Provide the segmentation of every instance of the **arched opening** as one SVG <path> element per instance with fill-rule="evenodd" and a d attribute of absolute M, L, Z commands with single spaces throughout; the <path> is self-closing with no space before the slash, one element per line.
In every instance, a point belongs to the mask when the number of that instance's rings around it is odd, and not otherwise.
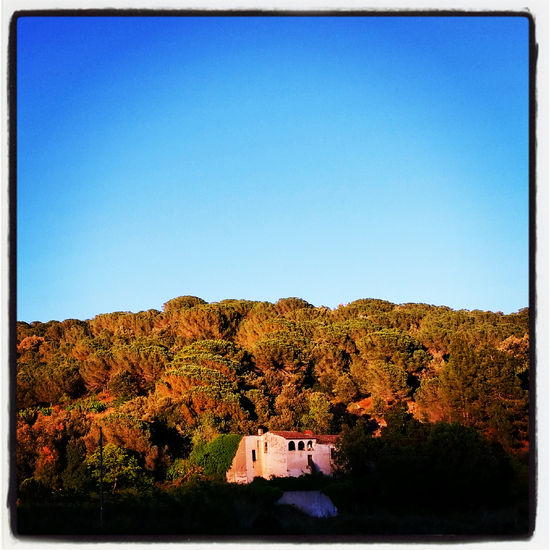
<path fill-rule="evenodd" d="M 291 451 L 295 451 L 295 445 L 294 441 L 290 441 L 288 445 L 288 450 Z"/>
<path fill-rule="evenodd" d="M 312 442 L 310 439 L 307 443 L 307 448 L 308 450 L 312 450 Z"/>
<path fill-rule="evenodd" d="M 304 448 L 305 446 L 303 441 L 300 441 L 298 444 L 298 450 L 304 450 Z"/>

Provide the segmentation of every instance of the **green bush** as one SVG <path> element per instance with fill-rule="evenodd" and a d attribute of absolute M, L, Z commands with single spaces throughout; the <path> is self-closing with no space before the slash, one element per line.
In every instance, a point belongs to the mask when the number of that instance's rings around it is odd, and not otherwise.
<path fill-rule="evenodd" d="M 202 442 L 198 443 L 190 454 L 189 461 L 192 465 L 196 465 L 202 467 L 205 475 L 217 479 L 223 479 L 227 471 L 230 467 L 242 436 L 235 434 L 224 434 L 219 436 L 210 443 Z"/>
<path fill-rule="evenodd" d="M 177 458 L 172 463 L 168 469 L 166 475 L 166 479 L 171 481 L 175 481 L 181 479 L 185 476 L 189 469 L 189 462 L 187 459 Z"/>

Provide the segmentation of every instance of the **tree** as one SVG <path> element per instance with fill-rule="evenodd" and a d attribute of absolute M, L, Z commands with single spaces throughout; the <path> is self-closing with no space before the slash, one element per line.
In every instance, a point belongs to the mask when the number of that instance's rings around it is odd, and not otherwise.
<path fill-rule="evenodd" d="M 467 425 L 473 425 L 480 414 L 480 382 L 479 373 L 480 367 L 474 350 L 467 340 L 461 336 L 456 336 L 452 341 L 449 347 L 450 357 L 448 362 L 440 373 L 440 386 L 441 395 L 445 401 L 449 403 L 451 410 L 451 419 Z"/>
<path fill-rule="evenodd" d="M 422 345 L 418 340 L 402 330 L 394 329 L 384 329 L 367 335 L 358 341 L 358 347 L 362 358 L 368 362 L 373 362 L 377 360 L 382 360 L 386 362 L 390 362 L 410 372 L 418 371 L 427 365 L 429 358 Z"/>
<path fill-rule="evenodd" d="M 286 330 L 278 330 L 278 331 L 270 333 L 257 341 L 254 347 L 254 354 L 256 365 L 262 372 L 269 370 L 280 370 L 289 373 L 293 373 L 300 369 L 305 371 L 307 364 L 307 354 L 308 342 L 299 333 Z"/>
<path fill-rule="evenodd" d="M 465 338 L 460 336 L 454 338 L 451 344 L 449 361 L 442 370 L 439 377 L 439 395 L 442 403 L 447 403 L 450 419 L 483 431 L 501 443 L 509 450 L 515 447 L 520 448 L 527 437 L 528 427 L 528 394 L 521 386 L 521 381 L 517 374 L 521 369 L 521 358 L 485 345 L 475 351 Z"/>
<path fill-rule="evenodd" d="M 20 481 L 31 476 L 40 480 L 48 486 L 55 489 L 61 488 L 61 474 L 66 465 L 66 448 L 69 441 L 80 440 L 88 431 L 90 423 L 86 415 L 74 410 L 69 412 L 55 406 L 45 414 L 40 412 L 36 415 L 36 419 L 32 425 L 18 418 L 17 441 L 17 474 Z"/>
<path fill-rule="evenodd" d="M 78 491 L 86 487 L 90 481 L 87 470 L 86 457 L 86 449 L 82 439 L 76 440 L 72 439 L 67 445 L 66 450 L 66 467 L 61 475 L 64 490 Z"/>
<path fill-rule="evenodd" d="M 380 399 L 388 403 L 401 400 L 408 396 L 410 389 L 407 385 L 407 375 L 403 367 L 379 360 L 372 363 L 365 363 L 359 360 L 355 360 L 352 364 L 350 372 L 353 379 L 356 383 L 361 393 L 373 395 L 373 399 Z"/>
<path fill-rule="evenodd" d="M 137 389 L 129 392 L 132 396 L 137 393 L 144 393 L 153 389 L 155 382 L 169 364 L 172 357 L 165 346 L 159 345 L 155 338 L 147 337 L 139 337 L 126 344 L 119 344 L 111 348 L 108 360 L 113 372 L 117 373 L 110 379 L 113 384 L 113 378 L 120 373 L 130 373 L 134 380 L 129 384 L 132 386 L 137 385 Z M 128 380 L 128 375 L 123 375 Z"/>
<path fill-rule="evenodd" d="M 276 397 L 274 405 L 275 415 L 269 420 L 269 428 L 272 430 L 288 430 L 297 429 L 300 425 L 300 421 L 302 417 L 307 411 L 308 403 L 307 392 L 300 393 L 294 384 L 289 384 L 284 386 L 280 394 Z"/>
<path fill-rule="evenodd" d="M 308 429 L 318 434 L 330 434 L 334 416 L 331 410 L 331 403 L 326 395 L 318 392 L 319 393 L 312 393 L 309 398 L 309 407 L 307 413 L 301 418 L 301 424 L 304 429 Z"/>
<path fill-rule="evenodd" d="M 134 487 L 141 484 L 147 480 L 135 457 L 129 454 L 124 448 L 111 444 L 107 444 L 103 450 L 103 480 L 105 483 L 112 484 L 112 493 L 114 494 L 119 484 L 129 487 Z M 93 478 L 99 481 L 100 477 L 100 449 L 98 448 L 92 455 L 87 458 L 87 464 Z"/>
<path fill-rule="evenodd" d="M 134 370 L 123 368 L 112 376 L 107 386 L 109 392 L 114 398 L 129 399 L 137 396 L 140 390 L 139 385 L 139 380 Z"/>
<path fill-rule="evenodd" d="M 471 502 L 495 499 L 509 483 L 512 476 L 511 464 L 508 457 L 498 444 L 492 444 L 473 429 L 456 423 L 440 423 L 432 426 L 426 445 L 426 459 L 429 466 L 429 477 L 426 481 L 431 485 L 431 491 L 448 502 L 456 501 Z"/>
<path fill-rule="evenodd" d="M 319 385 L 323 391 L 330 393 L 334 390 L 339 378 L 344 372 L 347 366 L 346 356 L 339 348 L 332 344 L 328 343 L 321 343 L 316 346 L 312 352 L 312 358 L 314 362 L 314 375 Z"/>
<path fill-rule="evenodd" d="M 281 330 L 282 326 L 281 323 L 282 319 L 278 317 L 277 313 L 273 305 L 268 302 L 256 302 L 252 308 L 247 313 L 239 325 L 235 340 L 242 346 L 249 349 L 253 347 L 257 340 L 266 334 L 277 330 Z M 287 321 L 284 326 L 290 326 Z"/>
<path fill-rule="evenodd" d="M 177 311 L 184 309 L 189 309 L 206 303 L 206 301 L 198 297 L 192 296 L 181 296 L 170 300 L 163 304 L 163 308 L 164 312 L 168 312 Z"/>
<path fill-rule="evenodd" d="M 336 401 L 344 404 L 348 404 L 354 401 L 357 397 L 358 393 L 356 385 L 351 378 L 348 373 L 342 373 L 338 378 L 334 387 L 333 393 L 335 397 Z"/>
<path fill-rule="evenodd" d="M 281 315 L 286 316 L 288 313 L 293 312 L 299 309 L 308 308 L 314 307 L 306 301 L 300 298 L 292 297 L 288 298 L 281 298 L 274 306 L 276 311 Z"/>
<path fill-rule="evenodd" d="M 147 422 L 139 420 L 129 415 L 120 413 L 111 413 L 101 418 L 101 426 L 103 430 L 104 441 L 109 444 L 113 444 L 133 452 L 136 456 L 145 457 L 152 447 L 151 441 L 150 424 Z M 86 436 L 85 441 L 89 453 L 94 449 L 99 438 L 99 431 L 100 423 L 96 422 L 92 427 L 88 435 Z"/>
<path fill-rule="evenodd" d="M 45 362 L 33 359 L 27 362 L 19 361 L 17 372 L 17 385 L 19 408 L 39 404 L 52 404 L 59 403 L 62 398 L 75 398 L 83 394 L 85 390 L 84 382 L 79 370 L 78 362 L 73 359 L 56 356 L 49 361 Z"/>
<path fill-rule="evenodd" d="M 72 350 L 73 354 L 77 353 L 77 357 L 81 362 L 81 367 L 80 372 L 84 380 L 86 387 L 89 391 L 101 391 L 106 387 L 111 375 L 111 367 L 110 363 L 111 355 L 110 349 L 102 343 L 100 339 L 89 340 L 82 342 Z"/>
<path fill-rule="evenodd" d="M 185 339 L 191 340 L 210 339 L 229 339 L 233 338 L 238 324 L 241 318 L 238 309 L 231 306 L 231 304 L 208 303 L 195 306 L 187 309 L 183 309 L 165 314 L 165 316 L 169 316 L 174 325 L 175 333 Z"/>
<path fill-rule="evenodd" d="M 372 430 L 367 421 L 362 418 L 352 427 L 344 427 L 339 441 L 337 447 L 336 462 L 344 472 L 355 476 L 359 476 L 369 472 L 375 467 L 375 463 L 381 448 L 381 438 L 372 438 Z"/>
<path fill-rule="evenodd" d="M 417 417 L 424 421 L 435 423 L 444 420 L 450 420 L 451 414 L 451 409 L 440 388 L 440 382 L 439 377 L 423 378 L 419 387 L 414 394 L 414 398 L 416 405 L 416 413 Z"/>

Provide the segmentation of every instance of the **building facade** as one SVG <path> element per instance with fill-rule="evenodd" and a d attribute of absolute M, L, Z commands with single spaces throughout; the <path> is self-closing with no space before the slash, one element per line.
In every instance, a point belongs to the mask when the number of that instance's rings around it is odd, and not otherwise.
<path fill-rule="evenodd" d="M 273 477 L 296 477 L 309 473 L 320 472 L 326 475 L 331 475 L 335 469 L 334 457 L 336 444 L 338 436 L 332 435 L 315 435 L 311 432 L 283 431 L 264 432 L 260 429 L 257 435 L 244 436 L 241 440 L 231 466 L 226 475 L 227 482 L 237 483 L 249 483 L 256 477 L 262 477 L 266 479 Z"/>

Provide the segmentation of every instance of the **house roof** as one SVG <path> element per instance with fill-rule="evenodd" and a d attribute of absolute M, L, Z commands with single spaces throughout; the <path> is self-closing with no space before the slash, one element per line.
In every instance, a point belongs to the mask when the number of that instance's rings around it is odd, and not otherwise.
<path fill-rule="evenodd" d="M 323 444 L 333 444 L 337 443 L 339 439 L 339 435 L 318 435 L 317 437 L 316 435 L 317 442 Z"/>
<path fill-rule="evenodd" d="M 286 439 L 316 439 L 313 434 L 305 434 L 301 432 L 295 431 L 271 431 L 272 434 L 280 436 Z"/>
<path fill-rule="evenodd" d="M 293 439 L 315 440 L 319 443 L 324 444 L 333 444 L 338 440 L 339 436 L 335 435 L 316 435 L 311 433 L 309 434 L 296 431 L 271 431 L 270 433 L 284 438 L 288 440 Z"/>

